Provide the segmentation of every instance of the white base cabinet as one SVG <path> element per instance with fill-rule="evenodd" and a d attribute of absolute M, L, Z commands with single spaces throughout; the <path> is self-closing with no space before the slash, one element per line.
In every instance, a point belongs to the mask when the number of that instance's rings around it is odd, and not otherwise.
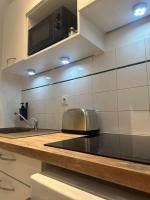
<path fill-rule="evenodd" d="M 2 171 L 7 174 L 8 174 L 13 177 L 14 177 L 24 183 L 28 185 L 32 185 L 30 183 L 30 176 L 33 174 L 41 171 L 41 161 L 30 158 L 19 154 L 15 153 L 2 149 L 0 149 L 0 171 Z"/>
<path fill-rule="evenodd" d="M 16 180 L 1 172 L 0 173 L 0 200 L 24 200 L 28 199 L 31 195 L 31 189 L 25 185 Z"/>
<path fill-rule="evenodd" d="M 31 190 L 30 185 L 31 187 L 31 182 L 30 178 L 34 173 L 38 173 L 41 172 L 41 165 L 42 165 L 41 161 L 36 160 L 19 154 L 15 153 L 2 149 L 0 149 L 0 200 L 24 200 L 28 199 L 31 195 Z"/>

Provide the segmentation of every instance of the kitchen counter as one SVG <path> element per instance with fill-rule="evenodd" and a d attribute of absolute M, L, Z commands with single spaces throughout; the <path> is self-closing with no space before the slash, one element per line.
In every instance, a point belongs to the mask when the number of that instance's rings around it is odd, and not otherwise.
<path fill-rule="evenodd" d="M 68 169 L 74 171 L 91 176 L 104 180 L 125 186 L 145 192 L 150 193 L 150 165 L 140 164 L 132 162 L 109 158 L 100 156 L 96 156 L 83 153 L 76 152 L 50 147 L 43 146 L 46 143 L 54 142 L 66 139 L 70 139 L 80 137 L 79 135 L 66 134 L 62 133 L 55 133 L 53 134 L 45 135 L 15 139 L 11 139 L 0 137 L 0 148 L 15 152 L 33 158 L 37 159 L 50 164 Z"/>

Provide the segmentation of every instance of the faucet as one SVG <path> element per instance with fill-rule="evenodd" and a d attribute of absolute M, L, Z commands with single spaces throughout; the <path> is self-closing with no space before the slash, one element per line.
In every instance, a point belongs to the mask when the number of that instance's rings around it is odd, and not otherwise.
<path fill-rule="evenodd" d="M 33 124 L 30 123 L 29 120 L 25 119 L 26 118 L 19 113 L 15 112 L 14 115 L 16 115 L 22 118 L 26 124 L 30 127 L 34 129 L 34 131 L 38 131 L 38 120 L 34 118 L 31 118 L 32 121 L 33 119 Z"/>

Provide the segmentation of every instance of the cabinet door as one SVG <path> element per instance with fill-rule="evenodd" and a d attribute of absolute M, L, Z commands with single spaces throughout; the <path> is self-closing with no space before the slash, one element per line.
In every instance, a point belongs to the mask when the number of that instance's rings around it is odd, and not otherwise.
<path fill-rule="evenodd" d="M 24 59 L 25 55 L 25 47 L 26 41 L 27 41 L 25 36 L 26 24 L 25 15 L 24 17 L 23 10 L 24 10 L 23 5 L 20 0 L 15 0 L 10 4 L 5 13 L 4 20 L 3 39 L 3 48 L 2 67 L 4 68 L 10 65 L 20 61 L 20 60 Z"/>
<path fill-rule="evenodd" d="M 31 189 L 23 184 L 12 178 L 6 175 L 1 172 L 0 173 L 0 199 L 3 200 L 24 200 L 28 199 L 31 195 Z"/>
<path fill-rule="evenodd" d="M 41 172 L 41 161 L 30 158 L 19 154 L 8 151 L 1 149 L 0 150 L 0 171 L 1 171 L 7 174 L 28 185 L 32 184 L 31 183 L 30 181 L 30 177 L 32 174 Z"/>
<path fill-rule="evenodd" d="M 3 36 L 3 44 L 2 63 L 2 67 L 5 68 L 22 60 L 27 57 L 27 47 L 28 33 L 27 20 L 26 13 L 31 9 L 41 2 L 41 0 L 34 0 L 26 1 L 18 0 L 14 0 L 8 7 L 5 13 L 4 19 Z"/>

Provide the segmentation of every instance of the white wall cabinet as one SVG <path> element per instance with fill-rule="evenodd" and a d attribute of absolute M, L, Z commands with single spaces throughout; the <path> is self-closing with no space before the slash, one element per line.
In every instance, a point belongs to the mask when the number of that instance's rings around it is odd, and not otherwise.
<path fill-rule="evenodd" d="M 6 11 L 4 20 L 3 45 L 2 63 L 2 67 L 4 68 L 10 66 L 10 65 L 20 61 L 20 60 L 24 59 L 25 55 L 25 46 L 26 42 L 25 37 L 25 23 L 24 16 L 22 12 L 22 6 L 21 1 L 17 0 L 14 0 L 9 6 Z"/>
<path fill-rule="evenodd" d="M 26 71 L 29 67 L 35 69 L 37 73 L 54 68 L 61 65 L 60 57 L 69 57 L 72 63 L 73 62 L 93 55 L 99 51 L 104 52 L 104 36 L 102 32 L 94 25 L 89 22 L 86 18 L 79 13 L 80 9 L 85 7 L 90 4 L 96 0 L 83 0 L 85 1 L 77 0 L 66 0 L 62 1 L 46 0 L 32 0 L 28 1 L 18 0 L 14 0 L 10 5 L 7 10 L 5 16 L 4 25 L 3 44 L 2 67 L 7 72 L 9 72 L 24 76 Z M 33 21 L 41 18 L 46 8 L 51 12 L 60 6 L 64 5 L 68 5 L 72 2 L 71 8 L 74 4 L 77 11 L 78 31 L 77 33 L 53 45 L 31 56 L 27 56 L 28 42 L 28 30 Z"/>
<path fill-rule="evenodd" d="M 4 18 L 3 35 L 3 41 L 2 60 L 2 68 L 5 68 L 10 66 L 21 61 L 26 58 L 27 53 L 27 26 L 26 13 L 40 2 L 42 1 L 40 0 L 34 0 L 26 1 L 18 0 L 14 0 L 8 7 L 6 10 Z"/>

